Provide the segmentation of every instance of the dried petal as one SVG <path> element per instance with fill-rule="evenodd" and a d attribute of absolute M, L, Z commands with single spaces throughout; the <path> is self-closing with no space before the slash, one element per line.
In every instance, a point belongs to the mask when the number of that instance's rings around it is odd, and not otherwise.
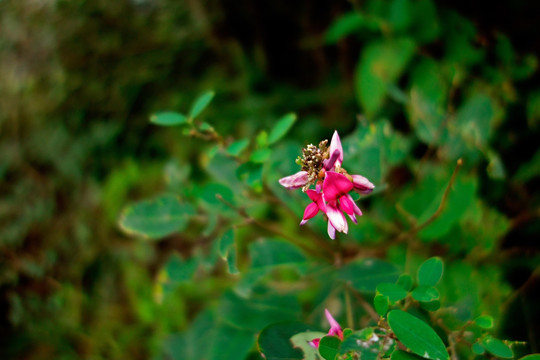
<path fill-rule="evenodd" d="M 305 171 L 301 171 L 294 174 L 280 179 L 279 182 L 281 185 L 288 189 L 295 189 L 300 188 L 306 185 L 309 179 L 308 178 L 308 173 Z"/>

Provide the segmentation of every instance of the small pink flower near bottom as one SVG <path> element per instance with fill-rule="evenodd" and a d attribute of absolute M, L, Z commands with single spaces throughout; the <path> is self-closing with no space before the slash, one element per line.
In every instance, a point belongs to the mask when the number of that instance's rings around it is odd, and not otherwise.
<path fill-rule="evenodd" d="M 338 322 L 334 319 L 330 312 L 326 309 L 325 310 L 325 315 L 330 325 L 330 328 L 327 335 L 332 336 L 336 336 L 342 340 L 343 340 L 343 332 L 341 327 Z M 316 338 L 318 339 L 313 339 L 310 343 L 311 347 L 318 348 L 320 342 L 320 338 Z"/>

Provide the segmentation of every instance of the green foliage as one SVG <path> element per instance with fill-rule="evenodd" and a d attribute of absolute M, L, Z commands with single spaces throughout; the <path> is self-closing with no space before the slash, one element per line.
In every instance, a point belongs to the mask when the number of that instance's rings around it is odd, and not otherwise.
<path fill-rule="evenodd" d="M 321 5 L 314 11 L 297 11 L 305 2 L 289 7 L 255 2 L 248 10 L 212 0 L 203 7 L 171 1 L 65 1 L 45 3 L 25 0 L 0 3 L 1 48 L 0 181 L 0 284 L 4 318 L 3 357 L 33 359 L 125 358 L 228 359 L 321 359 L 518 358 L 539 345 L 524 332 L 538 330 L 532 298 L 539 260 L 536 242 L 540 153 L 532 146 L 539 130 L 540 96 L 532 83 L 538 67 L 536 58 L 523 52 L 524 43 L 496 29 L 488 33 L 455 11 L 430 0 L 369 0 L 346 7 Z M 334 128 L 340 132 L 347 171 L 367 177 L 376 187 L 372 194 L 352 197 L 364 214 L 333 242 L 326 238 L 326 219 L 320 214 L 301 227 L 297 226 L 310 199 L 300 190 L 288 191 L 277 180 L 300 170 L 293 161 L 307 144 L 329 139 Z M 336 336 L 329 336 L 323 309 L 329 309 L 344 330 Z M 280 25 L 277 34 L 263 23 L 249 24 L 253 12 L 263 13 Z"/>
<path fill-rule="evenodd" d="M 182 231 L 186 227 L 190 217 L 194 212 L 192 208 L 189 204 L 182 204 L 176 196 L 169 195 L 165 195 L 154 200 L 144 201 L 125 209 L 122 214 L 119 222 L 120 226 L 125 232 L 142 236 L 149 239 L 159 239 L 176 232 Z"/>
<path fill-rule="evenodd" d="M 434 360 L 441 359 L 449 359 L 449 355 L 443 342 L 434 330 L 428 325 L 414 316 L 400 310 L 393 310 L 388 315 L 388 322 L 392 330 L 400 341 L 409 349 L 416 354 L 426 358 Z"/>
<path fill-rule="evenodd" d="M 172 126 L 186 124 L 189 119 L 184 115 L 179 113 L 173 112 L 161 112 L 155 114 L 150 117 L 150 121 L 156 125 L 167 126 Z"/>

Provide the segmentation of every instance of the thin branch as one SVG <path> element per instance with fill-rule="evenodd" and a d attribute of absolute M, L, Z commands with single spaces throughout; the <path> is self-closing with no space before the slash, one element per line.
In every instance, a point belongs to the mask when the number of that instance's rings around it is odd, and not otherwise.
<path fill-rule="evenodd" d="M 298 238 L 285 233 L 276 227 L 265 223 L 258 220 L 250 216 L 245 210 L 246 209 L 239 208 L 229 202 L 222 197 L 221 194 L 216 194 L 216 198 L 230 208 L 237 212 L 241 216 L 249 223 L 251 223 L 264 230 L 268 231 L 286 239 L 293 244 L 297 246 L 314 256 L 330 259 L 332 253 L 318 247 L 316 249 L 308 246 L 298 240 Z"/>
<path fill-rule="evenodd" d="M 430 224 L 441 214 L 444 209 L 448 195 L 458 172 L 463 163 L 461 158 L 457 160 L 456 168 L 455 167 L 451 178 L 446 188 L 438 208 L 432 215 L 428 220 L 412 229 L 414 233 L 418 232 Z"/>
<path fill-rule="evenodd" d="M 350 287 L 350 286 L 346 285 L 346 288 L 351 290 L 357 300 L 364 309 L 370 316 L 373 320 L 377 322 L 379 320 L 379 316 L 370 303 L 367 302 L 360 293 Z"/>

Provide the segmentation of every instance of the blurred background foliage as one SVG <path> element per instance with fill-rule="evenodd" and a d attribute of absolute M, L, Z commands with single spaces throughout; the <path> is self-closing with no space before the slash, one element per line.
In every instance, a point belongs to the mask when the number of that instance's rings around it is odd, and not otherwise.
<path fill-rule="evenodd" d="M 378 186 L 375 193 L 359 203 L 366 214 L 342 241 L 350 260 L 360 253 L 386 258 L 411 275 L 426 256 L 439 255 L 449 261 L 440 293 L 448 303 L 465 302 L 473 314 L 488 313 L 496 318 L 500 336 L 528 342 L 524 351 L 539 351 L 538 267 L 539 261 L 540 87 L 538 67 L 540 44 L 537 34 L 540 8 L 535 2 L 519 1 L 503 4 L 419 0 L 315 1 L 141 0 L 4 0 L 0 2 L 0 274 L 1 329 L 0 344 L 2 358 L 195 358 L 204 345 L 205 331 L 215 331 L 213 352 L 231 341 L 241 347 L 227 349 L 233 354 L 249 353 L 255 334 L 272 321 L 307 318 L 318 324 L 325 291 L 309 274 L 307 284 L 299 280 L 308 268 L 304 254 L 279 242 L 259 242 L 259 238 L 284 234 L 306 240 L 325 236 L 324 223 L 313 220 L 309 228 L 296 228 L 306 200 L 280 188 L 276 180 L 297 170 L 294 161 L 303 145 L 329 137 L 335 128 L 342 136 L 348 171 L 363 174 Z M 124 235 L 116 224 L 124 205 L 169 191 L 188 199 L 183 210 L 196 219 L 182 222 L 183 231 L 158 242 L 141 241 Z M 233 138 L 250 140 L 228 148 L 228 154 L 245 162 L 240 172 L 235 162 L 204 140 L 186 136 L 181 129 L 156 127 L 148 122 L 150 114 L 163 110 L 184 111 L 200 93 L 214 88 L 216 96 L 202 117 L 231 144 Z M 458 157 L 465 161 L 441 217 L 408 239 L 399 236 L 434 214 Z M 286 138 L 267 148 L 265 135 L 282 115 L 293 110 L 299 117 Z M 242 216 L 214 198 L 216 192 L 271 228 L 239 228 L 227 235 L 225 224 L 242 222 Z M 296 295 L 267 295 L 256 283 L 276 281 L 274 275 L 288 286 L 299 285 Z M 269 265 L 294 264 L 295 270 L 284 268 L 272 276 Z M 229 268 L 218 258 L 239 253 Z M 271 305 L 278 309 L 262 314 L 257 310 Z M 226 236 L 237 236 L 233 251 Z M 284 252 L 286 259 L 269 256 Z M 237 295 L 255 296 L 250 302 Z"/>

